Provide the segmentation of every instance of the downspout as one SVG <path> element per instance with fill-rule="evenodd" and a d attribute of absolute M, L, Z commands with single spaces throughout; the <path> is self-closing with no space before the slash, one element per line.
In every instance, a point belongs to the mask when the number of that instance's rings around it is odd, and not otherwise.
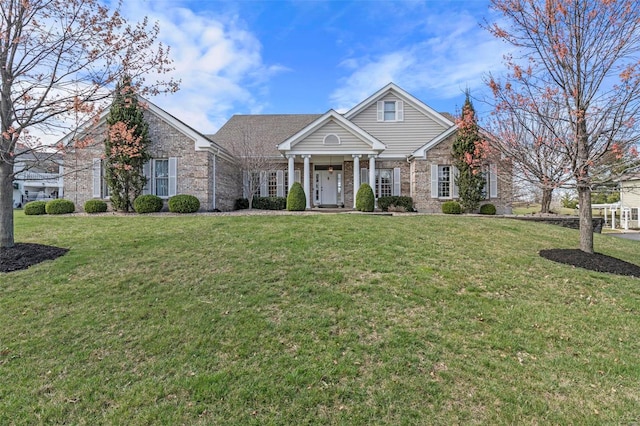
<path fill-rule="evenodd" d="M 215 155 L 214 153 L 213 162 L 213 179 L 212 200 L 212 210 L 216 210 L 217 206 L 216 199 L 216 184 L 217 162 L 217 156 L 218 156 L 220 152 L 219 148 L 218 151 Z"/>

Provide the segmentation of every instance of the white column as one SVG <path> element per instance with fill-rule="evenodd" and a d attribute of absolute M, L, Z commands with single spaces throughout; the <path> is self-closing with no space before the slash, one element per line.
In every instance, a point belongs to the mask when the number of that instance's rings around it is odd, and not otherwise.
<path fill-rule="evenodd" d="M 306 208 L 309 209 L 311 208 L 310 197 L 311 197 L 310 184 L 310 155 L 302 155 L 304 162 L 304 188 L 306 199 Z"/>
<path fill-rule="evenodd" d="M 377 192 L 376 190 L 375 171 L 375 155 L 369 155 L 369 183 L 372 189 L 373 189 L 374 195 L 374 197 Z"/>
<path fill-rule="evenodd" d="M 288 163 L 288 189 L 290 190 L 295 180 L 295 167 L 294 165 L 295 155 L 287 155 Z"/>
<path fill-rule="evenodd" d="M 356 154 L 352 155 L 352 156 L 354 160 L 353 173 L 354 171 L 353 180 L 354 184 L 353 195 L 353 208 L 357 207 L 356 206 L 356 195 L 358 190 L 360 186 L 360 166 L 359 162 L 361 155 L 354 155 Z"/>

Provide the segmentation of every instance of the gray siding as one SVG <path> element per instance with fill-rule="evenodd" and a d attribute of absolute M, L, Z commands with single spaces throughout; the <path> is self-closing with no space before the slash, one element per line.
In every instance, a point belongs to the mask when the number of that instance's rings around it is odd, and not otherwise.
<path fill-rule="evenodd" d="M 355 124 L 363 129 L 386 145 L 387 149 L 382 153 L 382 157 L 405 157 L 443 132 L 446 128 L 425 115 L 416 109 L 408 102 L 404 101 L 404 120 L 400 122 L 377 122 L 377 106 L 376 101 L 350 120 Z M 402 99 L 392 94 L 388 94 L 379 100 L 397 101 Z"/>
<path fill-rule="evenodd" d="M 332 151 L 353 150 L 355 151 L 370 150 L 371 146 L 346 130 L 332 120 L 319 129 L 293 146 L 293 150 L 297 151 L 301 149 L 312 151 Z M 324 138 L 327 134 L 335 134 L 339 136 L 341 141 L 340 145 L 327 145 L 323 144 Z"/>

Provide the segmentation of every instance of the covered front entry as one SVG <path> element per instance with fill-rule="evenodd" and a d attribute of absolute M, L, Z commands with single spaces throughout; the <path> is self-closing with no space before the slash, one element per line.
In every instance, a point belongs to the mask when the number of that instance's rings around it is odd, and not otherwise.
<path fill-rule="evenodd" d="M 321 207 L 335 207 L 344 205 L 342 190 L 343 182 L 342 166 L 332 166 L 316 166 L 314 174 L 314 205 Z"/>

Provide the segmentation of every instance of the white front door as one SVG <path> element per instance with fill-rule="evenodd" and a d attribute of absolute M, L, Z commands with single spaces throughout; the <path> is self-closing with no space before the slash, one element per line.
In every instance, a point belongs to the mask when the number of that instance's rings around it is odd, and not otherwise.
<path fill-rule="evenodd" d="M 335 171 L 332 173 L 328 171 L 322 171 L 321 174 L 321 205 L 337 205 L 337 181 L 336 177 L 337 173 Z"/>

